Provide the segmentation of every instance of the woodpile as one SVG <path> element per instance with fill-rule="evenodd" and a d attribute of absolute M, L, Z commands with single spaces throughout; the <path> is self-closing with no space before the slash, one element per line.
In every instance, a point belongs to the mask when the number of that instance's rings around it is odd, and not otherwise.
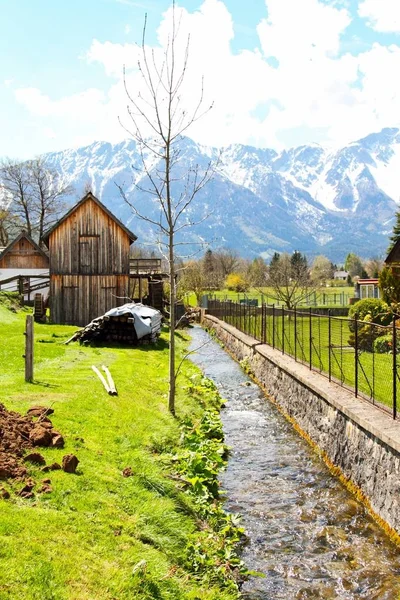
<path fill-rule="evenodd" d="M 65 344 L 78 340 L 82 344 L 108 342 L 135 346 L 139 344 L 156 343 L 161 331 L 161 314 L 159 319 L 155 319 L 151 326 L 149 334 L 138 338 L 137 332 L 135 326 L 135 317 L 128 313 L 116 316 L 105 315 L 95 319 L 85 327 L 74 334 Z"/>

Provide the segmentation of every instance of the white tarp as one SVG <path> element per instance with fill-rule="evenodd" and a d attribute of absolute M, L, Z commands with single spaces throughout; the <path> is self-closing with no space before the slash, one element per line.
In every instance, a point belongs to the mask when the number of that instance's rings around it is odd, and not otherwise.
<path fill-rule="evenodd" d="M 134 325 L 137 336 L 138 339 L 151 334 L 152 330 L 161 326 L 162 315 L 159 311 L 151 307 L 138 303 L 128 303 L 114 308 L 105 313 L 104 317 L 117 317 L 129 314 L 134 318 Z"/>

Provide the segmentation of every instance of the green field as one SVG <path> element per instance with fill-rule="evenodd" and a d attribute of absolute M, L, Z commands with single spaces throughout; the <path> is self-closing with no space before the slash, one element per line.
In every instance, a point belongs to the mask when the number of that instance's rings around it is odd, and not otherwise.
<path fill-rule="evenodd" d="M 340 286 L 342 287 L 320 288 L 316 291 L 311 292 L 307 300 L 302 301 L 300 306 L 326 307 L 328 308 L 341 306 L 348 307 L 348 298 L 354 296 L 354 286 Z M 210 296 L 219 300 L 229 300 L 238 302 L 242 299 L 249 298 L 258 300 L 259 304 L 264 303 L 270 305 L 274 304 L 278 305 L 280 304 L 274 297 L 274 293 L 272 288 L 264 287 L 266 288 L 254 288 L 245 293 L 237 293 L 226 289 L 214 292 L 207 292 Z"/>
<path fill-rule="evenodd" d="M 43 600 L 182 599 L 226 600 L 238 597 L 237 586 L 230 578 L 236 568 L 232 541 L 239 537 L 229 518 L 220 514 L 217 503 L 207 499 L 216 483 L 216 472 L 222 463 L 220 442 L 210 439 L 210 427 L 219 432 L 218 397 L 191 363 L 185 364 L 178 386 L 176 420 L 167 412 L 167 342 L 164 334 L 158 344 L 133 348 L 81 347 L 77 343 L 66 346 L 62 343 L 75 331 L 75 327 L 35 324 L 35 371 L 33 384 L 25 383 L 23 357 L 25 312 L 12 312 L 0 304 L 0 400 L 7 408 L 23 413 L 32 405 L 52 406 L 55 412 L 51 417 L 54 426 L 66 439 L 65 449 L 39 448 L 49 465 L 68 453 L 76 454 L 80 462 L 76 475 L 54 470 L 45 476 L 38 467 L 30 467 L 30 475 L 39 483 L 43 477 L 51 477 L 52 492 L 25 499 L 16 495 L 23 482 L 0 482 L 11 494 L 11 499 L 0 501 L 0 599 Z M 108 396 L 90 366 L 103 364 L 111 369 L 119 396 Z M 180 351 L 185 348 L 185 337 L 177 333 Z M 131 467 L 133 476 L 122 477 L 124 467 Z M 207 433 L 207 439 L 199 442 L 203 428 Z M 192 449 L 184 446 L 188 433 Z M 211 471 L 212 481 L 204 475 L 206 468 Z"/>

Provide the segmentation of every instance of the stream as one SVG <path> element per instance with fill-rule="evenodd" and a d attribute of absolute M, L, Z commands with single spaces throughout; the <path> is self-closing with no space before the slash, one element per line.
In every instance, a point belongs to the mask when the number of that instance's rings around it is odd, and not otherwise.
<path fill-rule="evenodd" d="M 242 559 L 250 570 L 263 573 L 266 577 L 251 577 L 242 587 L 243 598 L 247 600 L 337 599 L 400 600 L 400 551 L 387 537 L 363 507 L 329 471 L 323 462 L 312 450 L 231 357 L 201 327 L 194 327 L 191 331 L 192 338 L 191 349 L 199 348 L 190 358 L 216 385 L 222 397 L 227 400 L 226 407 L 221 411 L 226 443 L 231 449 L 227 470 L 221 475 L 222 489 L 226 491 L 225 510 L 240 514 L 249 539 L 242 553 Z"/>

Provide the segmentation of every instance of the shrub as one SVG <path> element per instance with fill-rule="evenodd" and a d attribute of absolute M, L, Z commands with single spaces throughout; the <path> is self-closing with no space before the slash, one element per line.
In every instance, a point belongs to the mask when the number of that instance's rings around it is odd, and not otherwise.
<path fill-rule="evenodd" d="M 374 323 L 380 325 L 388 325 L 391 321 L 392 317 L 387 304 L 383 300 L 377 299 L 363 299 L 350 307 L 349 312 L 349 319 L 353 319 L 357 316 L 357 320 L 366 322 L 367 323 Z M 354 323 L 350 321 L 349 324 L 350 331 L 354 332 Z"/>
<path fill-rule="evenodd" d="M 387 334 L 385 335 L 380 336 L 375 340 L 374 345 L 374 351 L 377 353 L 388 353 L 392 351 L 392 343 L 393 339 L 391 334 Z"/>
<path fill-rule="evenodd" d="M 228 290 L 238 292 L 246 292 L 249 288 L 249 284 L 244 277 L 236 273 L 232 273 L 228 275 L 225 284 Z"/>
<path fill-rule="evenodd" d="M 372 352 L 374 349 L 375 340 L 380 337 L 382 337 L 382 329 L 371 325 L 367 324 L 359 327 L 357 333 L 357 344 L 358 350 Z M 351 333 L 348 342 L 352 347 L 355 347 L 355 333 Z"/>

